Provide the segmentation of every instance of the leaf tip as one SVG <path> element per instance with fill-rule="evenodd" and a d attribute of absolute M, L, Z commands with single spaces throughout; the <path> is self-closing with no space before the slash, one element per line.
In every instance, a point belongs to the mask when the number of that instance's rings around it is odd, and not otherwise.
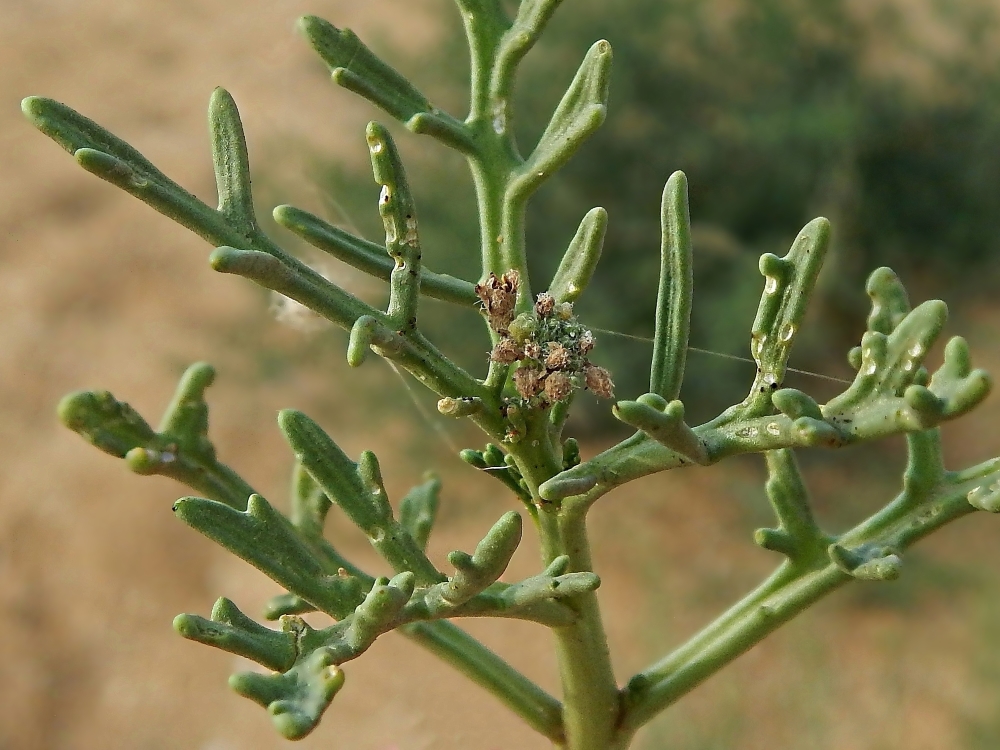
<path fill-rule="evenodd" d="M 31 122 L 37 126 L 39 120 L 43 117 L 46 106 L 52 100 L 37 96 L 29 96 L 22 99 L 21 104 L 21 108 L 22 112 Z"/>
<path fill-rule="evenodd" d="M 189 640 L 193 640 L 198 630 L 197 624 L 199 619 L 196 616 L 188 614 L 179 614 L 173 619 L 172 624 L 173 630 L 182 637 Z"/>

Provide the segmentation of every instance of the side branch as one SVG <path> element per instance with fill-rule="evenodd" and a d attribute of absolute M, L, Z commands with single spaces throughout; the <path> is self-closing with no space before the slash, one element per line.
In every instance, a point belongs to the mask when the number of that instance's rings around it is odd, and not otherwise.
<path fill-rule="evenodd" d="M 485 646 L 449 621 L 413 623 L 400 628 L 400 632 L 433 653 L 492 694 L 518 715 L 530 726 L 557 745 L 564 739 L 561 703 L 513 668 Z"/>
<path fill-rule="evenodd" d="M 449 557 L 458 570 L 446 580 L 432 568 L 421 572 L 421 565 L 405 548 L 419 548 L 408 532 L 395 532 L 377 467 L 371 454 L 365 454 L 356 466 L 344 457 L 329 456 L 329 466 L 324 468 L 303 462 L 326 492 L 335 496 L 354 521 L 373 537 L 371 542 L 398 570 L 408 555 L 414 564 L 391 578 L 376 578 L 366 593 L 361 580 L 342 569 L 332 576 L 297 528 L 258 495 L 252 496 L 245 513 L 213 501 L 190 497 L 179 500 L 173 508 L 176 515 L 338 622 L 322 630 L 315 630 L 297 616 L 283 615 L 281 634 L 255 624 L 228 602 L 219 601 L 210 620 L 192 614 L 175 618 L 175 627 L 184 637 L 254 659 L 278 673 L 267 675 L 247 673 L 234 676 L 230 683 L 237 692 L 268 708 L 279 731 L 291 740 L 303 737 L 315 727 L 344 680 L 338 666 L 365 653 L 381 634 L 416 623 L 465 616 L 517 617 L 559 628 L 572 624 L 580 615 L 564 601 L 594 591 L 600 581 L 590 572 L 568 572 L 569 557 L 555 559 L 541 575 L 510 585 L 497 582 L 520 537 L 520 519 L 515 513 L 505 515 L 481 541 L 473 555 L 454 551 Z M 482 675 L 487 685 L 498 672 L 513 681 L 514 673 L 492 659 L 491 675 Z M 533 700 L 521 684 L 519 701 L 532 700 L 532 721 L 539 721 L 537 694 Z M 365 493 L 346 503 L 345 494 Z M 416 588 L 418 579 L 430 584 Z"/>
<path fill-rule="evenodd" d="M 129 404 L 117 400 L 107 391 L 72 393 L 63 398 L 58 407 L 59 418 L 66 426 L 103 451 L 124 460 L 133 472 L 145 475 L 160 475 L 172 478 L 212 499 L 238 509 L 244 509 L 254 489 L 232 469 L 217 460 L 215 447 L 208 438 L 208 409 L 203 393 L 214 380 L 215 370 L 207 363 L 196 363 L 187 369 L 180 381 L 173 399 L 165 412 L 158 430 L 154 430 Z"/>
<path fill-rule="evenodd" d="M 968 345 L 958 336 L 945 345 L 943 364 L 931 375 L 923 364 L 948 319 L 945 303 L 931 299 L 910 310 L 898 280 L 889 269 L 878 269 L 867 283 L 874 304 L 868 330 L 850 357 L 858 370 L 849 388 L 822 406 L 804 392 L 779 388 L 788 355 L 804 311 L 804 299 L 813 284 L 828 232 L 826 220 L 816 220 L 805 227 L 786 258 L 762 255 L 761 268 L 767 279 L 751 342 L 759 367 L 750 396 L 708 423 L 692 428 L 684 424 L 681 402 L 663 403 L 663 397 L 651 393 L 616 405 L 615 415 L 641 432 L 593 458 L 550 479 L 540 488 L 543 498 L 555 503 L 572 497 L 574 504 L 588 505 L 613 488 L 638 477 L 695 463 L 714 463 L 730 455 L 805 447 L 839 447 L 903 433 L 910 434 L 931 429 L 972 409 L 988 395 L 993 383 L 986 371 L 972 368 Z"/>
<path fill-rule="evenodd" d="M 821 598 L 853 579 L 865 581 L 889 581 L 899 576 L 902 551 L 939 528 L 977 509 L 976 499 L 995 485 L 1000 491 L 1000 462 L 995 459 L 965 472 L 928 471 L 918 478 L 909 470 L 902 492 L 878 513 L 839 537 L 826 537 L 815 526 L 802 495 L 803 490 L 788 456 L 776 453 L 768 465 L 773 475 L 768 487 L 787 544 L 781 543 L 772 546 L 790 557 L 760 586 L 679 648 L 632 678 L 624 692 L 624 709 L 619 735 L 630 738 L 643 724 Z M 911 462 L 917 452 L 924 456 L 935 453 L 937 436 L 929 433 L 911 443 Z"/>
<path fill-rule="evenodd" d="M 476 145 L 467 126 L 449 114 L 431 104 L 423 94 L 401 74 L 378 57 L 349 29 L 339 29 L 328 22 L 315 16 L 305 16 L 299 19 L 299 29 L 330 69 L 332 80 L 337 84 L 363 97 L 406 125 L 411 132 L 430 135 L 448 146 L 468 155 L 475 152 Z"/>
<path fill-rule="evenodd" d="M 194 232 L 213 245 L 272 256 L 287 284 L 312 290 L 323 299 L 323 315 L 339 325 L 349 326 L 360 316 L 377 311 L 338 287 L 278 246 L 260 230 L 253 213 L 243 131 L 236 108 L 228 92 L 218 88 L 210 100 L 209 117 L 220 203 L 215 210 L 172 181 L 129 144 L 67 106 L 49 99 L 30 97 L 22 101 L 22 110 L 32 123 L 71 154 L 83 168 L 138 198 L 162 214 Z"/>
<path fill-rule="evenodd" d="M 384 247 L 355 236 L 303 210 L 292 206 L 283 205 L 274 208 L 273 217 L 276 222 L 310 244 L 359 270 L 388 282 L 395 263 L 387 254 Z M 473 283 L 445 274 L 435 273 L 423 267 L 420 274 L 420 292 L 433 298 L 471 308 L 475 308 L 478 302 Z"/>
<path fill-rule="evenodd" d="M 631 679 L 623 692 L 623 717 L 617 733 L 629 737 L 664 709 L 751 648 L 776 629 L 822 597 L 851 580 L 851 576 L 832 564 L 804 575 L 789 577 L 787 562 L 775 574 L 716 621 L 674 652 Z"/>
<path fill-rule="evenodd" d="M 490 81 L 490 92 L 493 99 L 502 99 L 509 97 L 512 93 L 516 71 L 520 63 L 537 41 L 548 22 L 563 0 L 522 0 L 515 19 L 499 43 Z"/>

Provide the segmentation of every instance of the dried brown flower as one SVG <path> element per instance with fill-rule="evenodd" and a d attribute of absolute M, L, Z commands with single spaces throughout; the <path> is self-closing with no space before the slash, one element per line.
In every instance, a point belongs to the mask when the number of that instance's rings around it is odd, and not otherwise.
<path fill-rule="evenodd" d="M 507 365 L 511 364 L 523 357 L 524 353 L 517 343 L 511 339 L 507 338 L 502 338 L 495 346 L 492 351 L 490 357 L 491 361 Z"/>
<path fill-rule="evenodd" d="M 519 273 L 515 270 L 510 270 L 498 278 L 495 274 L 491 273 L 483 283 L 476 285 L 475 290 L 481 302 L 491 328 L 498 332 L 505 332 L 514 318 L 514 313 L 519 285 Z"/>
<path fill-rule="evenodd" d="M 571 357 L 570 352 L 563 344 L 556 342 L 549 342 L 547 345 L 547 355 L 545 361 L 546 367 L 552 370 L 563 370 L 569 367 L 571 363 Z"/>
<path fill-rule="evenodd" d="M 536 299 L 535 308 L 536 314 L 542 318 L 549 317 L 552 313 L 555 307 L 555 299 L 551 294 L 544 292 L 538 295 Z"/>
<path fill-rule="evenodd" d="M 524 353 L 525 357 L 537 360 L 541 358 L 541 347 L 536 341 L 527 341 L 524 346 Z"/>
<path fill-rule="evenodd" d="M 581 335 L 579 341 L 579 347 L 581 354 L 586 355 L 594 348 L 596 341 L 591 331 L 585 330 Z"/>
<path fill-rule="evenodd" d="M 564 373 L 556 371 L 548 374 L 544 382 L 544 390 L 547 401 L 556 402 L 561 401 L 568 397 L 573 391 L 573 385 L 570 377 Z"/>
<path fill-rule="evenodd" d="M 602 398 L 610 399 L 614 398 L 614 385 L 609 372 L 604 368 L 592 365 L 589 365 L 584 372 L 586 387 L 596 395 Z"/>
<path fill-rule="evenodd" d="M 542 379 L 544 373 L 540 369 L 522 366 L 515 370 L 513 379 L 519 394 L 525 399 L 530 399 L 537 395 L 543 389 Z"/>

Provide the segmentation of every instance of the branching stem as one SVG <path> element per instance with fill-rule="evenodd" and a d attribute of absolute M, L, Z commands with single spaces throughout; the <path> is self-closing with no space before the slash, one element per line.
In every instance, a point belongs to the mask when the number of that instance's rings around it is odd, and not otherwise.
<path fill-rule="evenodd" d="M 386 235 L 385 250 L 291 206 L 275 210 L 277 221 L 322 250 L 389 283 L 389 305 L 382 311 L 352 295 L 277 245 L 260 228 L 255 215 L 246 138 L 234 100 L 219 88 L 208 111 L 220 204 L 213 209 L 173 182 L 130 145 L 63 104 L 31 96 L 21 104 L 28 119 L 72 154 L 82 167 L 128 192 L 211 242 L 213 269 L 242 276 L 307 307 L 350 332 L 348 363 L 359 367 L 372 351 L 409 372 L 438 396 L 441 414 L 474 421 L 497 444 L 460 453 L 469 464 L 495 474 L 525 504 L 540 534 L 544 571 L 514 584 L 500 580 L 522 537 L 521 515 L 505 512 L 471 553 L 452 551 L 446 573 L 425 552 L 438 504 L 438 481 L 431 476 L 404 498 L 398 516 L 389 501 L 377 458 L 366 450 L 355 463 L 317 424 L 298 412 L 284 411 L 279 421 L 298 459 L 289 519 L 259 496 L 232 469 L 216 460 L 203 393 L 215 373 L 204 363 L 189 368 L 159 429 L 154 431 L 132 408 L 103 392 L 71 393 L 59 407 L 62 422 L 139 473 L 168 475 L 209 496 L 180 499 L 174 515 L 270 576 L 285 589 L 265 611 L 282 629 L 261 626 L 222 597 L 210 618 L 182 614 L 173 623 L 181 635 L 255 660 L 273 671 L 233 675 L 234 690 L 266 707 L 283 736 L 297 740 L 313 730 L 345 680 L 338 666 L 363 654 L 382 634 L 398 629 L 488 690 L 561 750 L 623 750 L 650 719 L 825 595 L 853 579 L 884 582 L 900 576 L 903 550 L 934 530 L 976 509 L 1000 513 L 1000 458 L 957 473 L 944 470 L 938 425 L 978 406 L 992 387 L 987 373 L 972 369 L 967 343 L 957 336 L 945 344 L 943 364 L 932 375 L 924 362 L 947 322 L 947 306 L 932 299 L 912 309 L 901 282 L 888 268 L 872 273 L 866 289 L 873 302 L 866 332 L 849 358 L 857 374 L 847 390 L 825 404 L 781 384 L 831 237 L 829 223 L 820 217 L 805 226 L 785 256 L 762 255 L 763 292 L 749 342 L 757 372 L 747 397 L 704 425 L 688 426 L 680 396 L 690 327 L 693 265 L 686 176 L 677 171 L 667 182 L 661 206 L 661 269 L 649 393 L 613 404 L 613 416 L 637 429 L 633 436 L 583 463 L 575 440 L 561 437 L 575 389 L 613 398 L 612 375 L 586 358 L 596 341 L 572 311 L 600 259 L 608 214 L 599 206 L 587 213 L 546 293 L 533 296 L 525 249 L 525 212 L 531 196 L 606 119 L 612 48 L 604 39 L 590 47 L 535 147 L 522 156 L 513 134 L 515 73 L 563 0 L 522 0 L 512 20 L 500 0 L 456 0 L 468 37 L 471 65 L 470 111 L 464 122 L 441 109 L 351 32 L 309 15 L 299 25 L 340 86 L 360 95 L 415 133 L 428 135 L 465 156 L 471 169 L 480 223 L 481 284 L 424 270 L 416 205 L 389 130 L 372 122 L 366 132 Z M 610 490 L 637 477 L 745 453 L 767 453 L 769 499 L 779 522 L 754 534 L 758 545 L 788 558 L 762 584 L 690 639 L 618 689 L 598 603 L 586 523 L 589 507 Z M 818 527 L 792 449 L 842 446 L 905 433 L 910 457 L 900 494 L 879 511 L 838 537 Z M 563 692 L 561 703 L 448 620 L 460 616 L 517 617 L 546 625 L 554 634 Z M 466 307 L 482 306 L 494 343 L 486 380 L 478 380 L 443 354 L 419 329 L 419 302 L 425 293 Z M 348 516 L 395 572 L 393 579 L 372 577 L 341 555 L 323 535 L 324 521 L 333 505 Z M 298 616 L 314 610 L 328 613 L 336 624 L 318 631 Z"/>
<path fill-rule="evenodd" d="M 699 684 L 758 643 L 777 628 L 853 578 L 835 562 L 786 562 L 757 588 L 678 648 L 634 677 L 625 689 L 622 717 L 618 732 L 628 739 L 642 726 Z M 839 537 L 836 544 L 855 549 L 888 549 L 900 551 L 948 523 L 974 511 L 966 499 L 967 487 L 953 480 L 959 475 L 953 474 L 946 486 L 932 488 L 921 496 L 913 496 L 905 490 L 879 513 Z"/>
<path fill-rule="evenodd" d="M 575 598 L 570 604 L 580 616 L 574 624 L 553 630 L 559 663 L 563 693 L 565 730 L 568 748 L 575 750 L 607 750 L 613 737 L 619 714 L 619 693 L 614 675 L 606 636 L 596 594 L 592 592 Z M 593 569 L 584 513 L 564 512 L 554 508 L 543 508 L 539 518 L 544 558 L 548 562 L 560 555 L 569 555 L 572 571 L 588 571 Z"/>
<path fill-rule="evenodd" d="M 401 629 L 405 635 L 444 660 L 499 699 L 533 728 L 557 744 L 562 743 L 562 704 L 514 669 L 502 659 L 478 641 L 450 622 L 441 622 L 415 623 Z"/>

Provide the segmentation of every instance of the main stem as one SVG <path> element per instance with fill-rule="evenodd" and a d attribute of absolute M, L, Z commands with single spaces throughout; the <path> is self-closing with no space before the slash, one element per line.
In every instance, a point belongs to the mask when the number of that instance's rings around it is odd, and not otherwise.
<path fill-rule="evenodd" d="M 553 629 L 562 684 L 564 744 L 557 745 L 566 750 L 610 750 L 628 745 L 613 744 L 620 713 L 620 695 L 613 671 L 607 639 L 595 592 L 590 592 L 573 598 L 568 603 L 579 615 L 572 625 Z M 593 567 L 587 533 L 585 509 L 544 503 L 538 498 L 537 487 L 562 469 L 557 446 L 549 440 L 548 413 L 536 412 L 529 418 L 525 437 L 511 448 L 539 510 L 537 521 L 545 566 L 564 554 L 570 558 L 569 572 L 592 571 Z"/>
<path fill-rule="evenodd" d="M 525 198 L 513 196 L 508 187 L 523 161 L 510 130 L 509 99 L 490 90 L 489 83 L 498 43 L 509 24 L 497 14 L 465 12 L 463 16 L 470 43 L 472 90 L 470 114 L 466 122 L 478 146 L 468 160 L 478 201 L 483 277 L 515 270 L 520 275 L 518 310 L 530 310 L 533 302 L 525 254 Z M 569 603 L 580 615 L 572 625 L 554 629 L 563 694 L 562 726 L 564 739 L 555 745 L 563 750 L 609 750 L 626 747 L 615 734 L 620 711 L 620 695 L 613 672 L 607 640 L 595 593 L 577 595 Z M 550 437 L 548 412 L 539 411 L 526 415 L 527 435 L 510 449 L 539 509 L 537 521 L 545 565 L 564 554 L 570 557 L 569 572 L 593 571 L 584 510 L 570 510 L 544 503 L 537 492 L 540 484 L 562 471 L 561 445 Z M 486 384 L 502 389 L 507 369 L 492 362 Z M 495 118 L 498 111 L 504 113 L 500 121 Z"/>
<path fill-rule="evenodd" d="M 566 627 L 554 629 L 563 693 L 563 716 L 566 750 L 611 750 L 620 711 L 620 696 L 613 672 L 607 640 L 595 592 L 590 592 L 574 598 L 570 604 L 578 614 L 577 621 Z M 570 556 L 570 571 L 589 571 L 593 569 L 586 529 L 586 519 L 584 513 L 567 513 L 557 508 L 543 508 L 539 516 L 543 558 L 547 564 L 560 555 Z"/>
<path fill-rule="evenodd" d="M 620 695 L 614 675 L 605 631 L 595 592 L 575 596 L 570 603 L 579 616 L 572 625 L 553 629 L 563 692 L 563 742 L 556 745 L 564 750 L 609 750 L 627 747 L 615 733 L 620 711 Z M 570 557 L 570 572 L 593 571 L 587 534 L 585 509 L 571 509 L 543 503 L 538 492 L 539 485 L 562 471 L 561 448 L 550 440 L 548 412 L 538 411 L 527 416 L 527 435 L 510 449 L 539 509 L 537 519 L 545 565 L 564 554 Z M 472 160 L 472 170 L 479 200 L 484 272 L 500 274 L 512 269 L 519 271 L 522 281 L 519 307 L 529 308 L 532 303 L 524 251 L 524 204 L 510 200 L 506 190 L 511 162 L 507 139 L 502 139 L 491 158 Z"/>

